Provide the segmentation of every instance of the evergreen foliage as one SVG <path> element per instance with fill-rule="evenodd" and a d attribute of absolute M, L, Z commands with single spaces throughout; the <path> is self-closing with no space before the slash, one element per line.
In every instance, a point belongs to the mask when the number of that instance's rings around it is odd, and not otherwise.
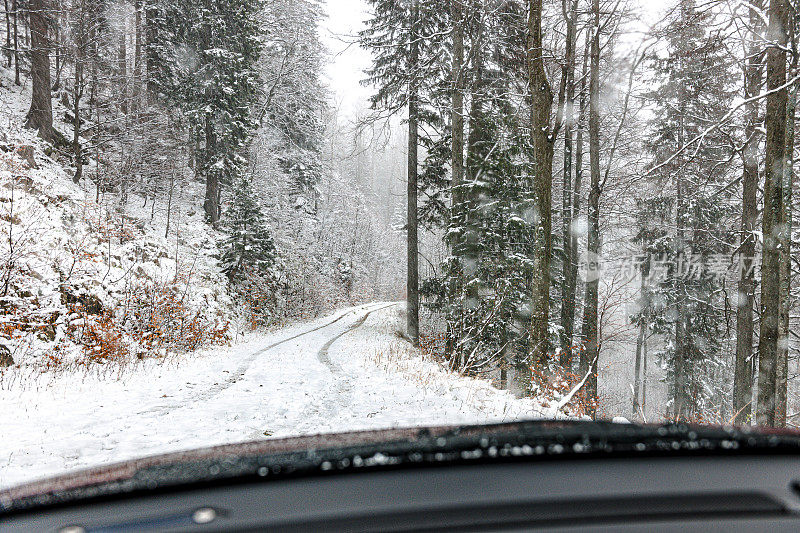
<path fill-rule="evenodd" d="M 720 403 L 719 388 L 708 386 L 725 364 L 721 345 L 725 325 L 724 306 L 724 266 L 720 272 L 719 257 L 732 254 L 734 205 L 724 187 L 730 176 L 733 146 L 724 130 L 715 131 L 697 147 L 674 156 L 680 147 L 723 116 L 730 108 L 733 97 L 733 80 L 722 37 L 709 31 L 709 13 L 694 8 L 691 2 L 685 2 L 664 31 L 669 36 L 667 57 L 656 59 L 653 66 L 663 81 L 649 96 L 658 106 L 651 122 L 652 134 L 647 143 L 655 164 L 661 164 L 657 178 L 662 187 L 652 197 L 638 202 L 639 231 L 635 239 L 641 246 L 646 258 L 644 269 L 653 279 L 644 298 L 646 305 L 633 317 L 637 321 L 646 321 L 649 330 L 660 335 L 663 347 L 656 353 L 664 364 L 671 398 L 670 411 L 674 418 L 685 418 L 697 415 Z"/>
<path fill-rule="evenodd" d="M 221 228 L 225 235 L 224 239 L 220 242 L 222 270 L 232 282 L 240 282 L 250 275 L 269 277 L 276 260 L 276 249 L 265 219 L 252 187 L 247 179 L 239 178 L 235 183 L 231 197 L 230 206 L 223 214 Z"/>
<path fill-rule="evenodd" d="M 256 67 L 262 48 L 262 30 L 260 19 L 262 0 L 206 0 L 199 2 L 192 0 L 155 0 L 149 9 L 154 40 L 148 43 L 148 57 L 155 70 L 151 73 L 152 83 L 166 102 L 182 110 L 186 125 L 194 140 L 196 153 L 196 173 L 215 186 L 205 200 L 213 205 L 205 209 L 213 222 L 218 217 L 221 184 L 229 184 L 246 169 L 246 162 L 243 153 L 247 141 L 256 124 L 252 116 L 253 107 L 258 98 L 261 85 Z"/>

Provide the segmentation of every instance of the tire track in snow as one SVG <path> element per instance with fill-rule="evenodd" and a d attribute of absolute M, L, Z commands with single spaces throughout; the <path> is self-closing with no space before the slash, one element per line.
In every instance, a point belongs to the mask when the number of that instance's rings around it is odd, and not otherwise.
<path fill-rule="evenodd" d="M 323 324 L 272 343 L 257 350 L 245 358 L 236 371 L 223 381 L 209 387 L 195 396 L 190 397 L 193 403 L 207 401 L 233 385 L 242 378 L 256 358 L 268 351 L 286 343 L 330 326 L 338 322 L 349 315 L 360 312 L 380 304 L 368 304 L 343 313 L 338 317 Z M 183 407 L 184 403 L 175 402 L 170 404 L 157 406 L 138 413 L 153 412 L 164 414 Z M 372 312 L 381 308 L 374 308 L 367 312 L 363 319 Z M 344 331 L 350 331 L 351 327 Z M 341 334 L 335 337 L 340 338 Z M 359 323 L 363 323 L 362 318 Z"/>
<path fill-rule="evenodd" d="M 318 352 L 317 356 L 320 362 L 327 366 L 334 374 L 340 374 L 344 372 L 341 367 L 330 359 L 328 352 L 333 343 L 346 334 L 360 327 L 372 313 L 398 304 L 392 303 L 384 306 L 372 309 L 363 315 L 359 320 L 342 332 L 336 335 L 327 341 Z"/>
<path fill-rule="evenodd" d="M 319 396 L 313 399 L 311 403 L 306 407 L 299 419 L 306 423 L 320 418 L 329 419 L 335 417 L 343 406 L 351 403 L 353 381 L 337 362 L 332 361 L 329 355 L 329 349 L 334 343 L 346 334 L 353 331 L 363 325 L 369 316 L 374 312 L 391 307 L 398 304 L 393 303 L 371 309 L 345 330 L 329 339 L 317 353 L 317 358 L 331 373 L 331 382 Z"/>

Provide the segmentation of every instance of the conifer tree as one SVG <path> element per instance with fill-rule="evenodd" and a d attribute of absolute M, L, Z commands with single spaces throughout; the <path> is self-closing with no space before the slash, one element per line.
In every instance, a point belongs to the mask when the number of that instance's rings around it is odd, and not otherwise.
<path fill-rule="evenodd" d="M 225 236 L 220 244 L 221 254 L 220 259 L 222 270 L 233 284 L 243 282 L 248 276 L 269 277 L 276 260 L 276 249 L 265 219 L 249 180 L 245 178 L 238 178 L 234 184 L 231 196 L 230 207 L 224 212 L 221 222 L 221 228 Z"/>
<path fill-rule="evenodd" d="M 204 208 L 208 221 L 216 224 L 220 215 L 221 185 L 233 182 L 234 177 L 242 173 L 246 162 L 242 154 L 247 140 L 255 125 L 252 115 L 252 108 L 259 94 L 259 78 L 255 69 L 262 47 L 262 30 L 259 21 L 262 0 L 229 0 L 196 2 L 192 0 L 155 0 L 148 13 L 152 18 L 148 20 L 153 38 L 148 44 L 148 57 L 155 71 L 150 74 L 153 83 L 165 100 L 181 109 L 196 146 L 196 171 L 206 182 Z"/>
<path fill-rule="evenodd" d="M 429 76 L 432 65 L 436 64 L 441 40 L 434 29 L 443 14 L 438 5 L 430 0 L 412 0 L 400 2 L 393 0 L 370 0 L 373 10 L 373 17 L 367 21 L 367 27 L 360 35 L 361 45 L 372 51 L 374 56 L 373 65 L 367 72 L 366 84 L 374 85 L 378 90 L 371 98 L 372 107 L 394 114 L 405 108 L 408 114 L 407 219 L 406 225 L 407 237 L 407 335 L 416 344 L 419 340 L 418 208 L 418 155 L 420 123 L 424 122 L 426 95 L 430 94 L 430 86 L 437 80 L 437 76 Z"/>
<path fill-rule="evenodd" d="M 651 122 L 654 134 L 646 141 L 657 165 L 657 189 L 648 202 L 640 203 L 640 218 L 658 220 L 654 209 L 668 210 L 671 230 L 655 240 L 640 239 L 645 252 L 659 254 L 649 258 L 659 264 L 652 283 L 653 298 L 660 304 L 649 313 L 650 329 L 661 336 L 664 345 L 657 353 L 666 367 L 670 394 L 670 416 L 675 419 L 686 419 L 704 411 L 718 388 L 708 386 L 711 369 L 723 364 L 721 356 L 724 320 L 721 291 L 724 273 L 719 271 L 716 258 L 731 252 L 733 207 L 732 201 L 720 192 L 729 175 L 732 147 L 723 132 L 712 132 L 701 144 L 689 151 L 679 151 L 682 146 L 724 115 L 730 107 L 733 95 L 733 80 L 722 38 L 709 30 L 711 13 L 696 8 L 692 0 L 682 0 L 679 8 L 664 33 L 668 36 L 668 56 L 655 62 L 655 70 L 664 80 L 649 97 L 660 103 Z"/>

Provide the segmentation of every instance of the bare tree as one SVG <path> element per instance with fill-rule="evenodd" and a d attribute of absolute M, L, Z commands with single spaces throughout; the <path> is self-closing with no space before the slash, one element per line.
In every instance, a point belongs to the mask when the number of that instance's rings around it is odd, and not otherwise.
<path fill-rule="evenodd" d="M 743 161 L 742 184 L 742 214 L 740 248 L 740 278 L 738 284 L 738 295 L 743 301 L 737 302 L 736 348 L 734 378 L 733 407 L 736 424 L 744 424 L 749 420 L 752 409 L 753 366 L 751 361 L 753 338 L 753 313 L 755 282 L 753 270 L 753 263 L 756 247 L 755 231 L 758 211 L 756 196 L 759 177 L 758 149 L 759 145 L 759 101 L 753 100 L 745 108 L 745 142 L 741 152 Z M 760 36 L 763 31 L 763 24 L 760 14 L 762 6 L 761 0 L 753 0 L 749 9 L 750 35 L 747 51 L 747 61 L 744 74 L 744 86 L 745 98 L 752 98 L 758 95 L 761 89 L 763 72 L 763 46 L 760 41 Z"/>
<path fill-rule="evenodd" d="M 592 0 L 592 37 L 590 57 L 589 108 L 589 130 L 590 184 L 588 206 L 588 260 L 590 264 L 599 258 L 600 246 L 599 223 L 599 203 L 601 190 L 600 179 L 600 98 L 599 71 L 600 47 L 600 13 L 599 0 Z M 587 396 L 596 400 L 597 396 L 598 323 L 598 299 L 599 279 L 596 275 L 587 280 L 584 307 L 584 327 L 585 349 L 582 353 L 581 366 L 581 373 L 593 372 L 587 383 Z M 594 417 L 596 413 L 592 410 L 589 414 Z"/>
<path fill-rule="evenodd" d="M 564 103 L 565 109 L 564 136 L 562 208 L 562 236 L 564 249 L 562 291 L 561 326 L 563 331 L 560 364 L 563 368 L 571 368 L 573 356 L 573 342 L 577 267 L 577 250 L 573 249 L 572 222 L 577 213 L 573 208 L 573 186 L 572 179 L 575 83 L 574 77 L 577 33 L 578 0 L 572 0 L 569 8 L 567 0 L 563 0 L 562 11 L 567 23 L 565 60 L 562 72 L 562 87 L 561 94 L 565 94 Z"/>
<path fill-rule="evenodd" d="M 552 166 L 555 132 L 550 125 L 550 117 L 553 100 L 553 95 L 545 68 L 542 34 L 542 0 L 529 0 L 527 61 L 528 67 L 528 89 L 531 101 L 531 137 L 533 157 L 533 167 L 532 190 L 535 197 L 535 241 L 533 255 L 533 263 L 534 277 L 532 281 L 530 350 L 533 364 L 542 366 L 546 364 L 549 345 L 550 267 L 552 252 L 551 227 L 552 223 L 551 207 L 552 201 Z"/>

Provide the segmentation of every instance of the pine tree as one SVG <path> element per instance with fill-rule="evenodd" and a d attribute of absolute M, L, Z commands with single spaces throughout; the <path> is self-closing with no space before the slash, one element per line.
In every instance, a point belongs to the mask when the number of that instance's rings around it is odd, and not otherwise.
<path fill-rule="evenodd" d="M 518 5 L 509 3 L 498 9 L 470 5 L 469 13 L 459 24 L 470 61 L 464 68 L 463 90 L 468 110 L 464 119 L 468 126 L 464 175 L 451 187 L 452 201 L 449 212 L 443 218 L 446 225 L 445 240 L 451 252 L 441 268 L 441 277 L 425 281 L 423 294 L 430 297 L 428 306 L 445 317 L 448 330 L 448 352 L 452 368 L 476 373 L 500 369 L 501 384 L 507 384 L 508 367 L 527 370 L 525 317 L 529 316 L 530 279 L 533 275 L 530 251 L 533 247 L 532 220 L 533 207 L 528 180 L 530 173 L 530 144 L 523 118 L 524 103 L 514 92 L 514 84 L 524 83 L 524 64 L 513 59 L 524 56 L 524 16 Z M 529 386 L 523 370 L 521 387 Z M 448 154 L 443 150 L 440 159 L 446 161 Z"/>
<path fill-rule="evenodd" d="M 148 58 L 155 72 L 149 73 L 154 85 L 167 102 L 181 108 L 196 145 L 196 171 L 206 182 L 204 209 L 209 222 L 214 223 L 219 220 L 221 187 L 243 172 L 246 162 L 242 154 L 255 123 L 252 116 L 252 108 L 258 97 L 260 86 L 259 77 L 255 69 L 262 47 L 262 30 L 259 20 L 262 0 L 229 0 L 196 2 L 192 0 L 155 0 L 148 13 L 151 18 L 148 22 L 153 39 L 148 42 Z"/>
<path fill-rule="evenodd" d="M 655 62 L 656 71 L 664 80 L 649 97 L 659 103 L 651 124 L 654 132 L 647 143 L 657 165 L 658 188 L 639 214 L 640 218 L 657 219 L 653 205 L 669 212 L 671 231 L 648 243 L 646 239 L 640 239 L 644 252 L 657 252 L 660 272 L 651 284 L 654 299 L 660 303 L 650 313 L 650 329 L 661 336 L 664 345 L 657 354 L 666 366 L 671 400 L 670 416 L 675 419 L 701 416 L 712 401 L 720 400 L 721 389 L 709 384 L 712 368 L 723 364 L 721 343 L 724 320 L 721 291 L 722 280 L 712 264 L 716 257 L 730 252 L 734 236 L 729 229 L 734 215 L 732 200 L 719 192 L 727 181 L 732 148 L 723 131 L 711 133 L 702 143 L 688 151 L 678 152 L 682 146 L 724 115 L 730 107 L 733 95 L 733 82 L 722 38 L 709 31 L 711 13 L 696 9 L 692 0 L 682 0 L 680 8 L 665 30 L 668 40 L 668 56 Z"/>
<path fill-rule="evenodd" d="M 430 86 L 439 78 L 435 75 L 429 77 L 432 65 L 438 64 L 441 40 L 435 30 L 443 14 L 438 5 L 430 0 L 411 0 L 407 2 L 399 2 L 395 0 L 369 0 L 375 12 L 360 35 L 361 45 L 373 51 L 374 58 L 372 67 L 368 71 L 365 83 L 376 86 L 377 90 L 370 100 L 374 108 L 386 110 L 393 115 L 406 107 L 408 111 L 407 219 L 406 227 L 407 235 L 407 333 L 412 342 L 418 343 L 419 337 L 418 206 L 418 154 L 420 122 L 424 123 L 426 96 L 431 93 Z"/>
<path fill-rule="evenodd" d="M 225 236 L 220 245 L 221 254 L 220 259 L 222 270 L 232 283 L 242 283 L 250 276 L 269 278 L 277 256 L 276 249 L 265 219 L 253 190 L 248 180 L 244 178 L 237 178 L 231 194 L 230 207 L 224 212 L 221 222 L 221 228 Z"/>

